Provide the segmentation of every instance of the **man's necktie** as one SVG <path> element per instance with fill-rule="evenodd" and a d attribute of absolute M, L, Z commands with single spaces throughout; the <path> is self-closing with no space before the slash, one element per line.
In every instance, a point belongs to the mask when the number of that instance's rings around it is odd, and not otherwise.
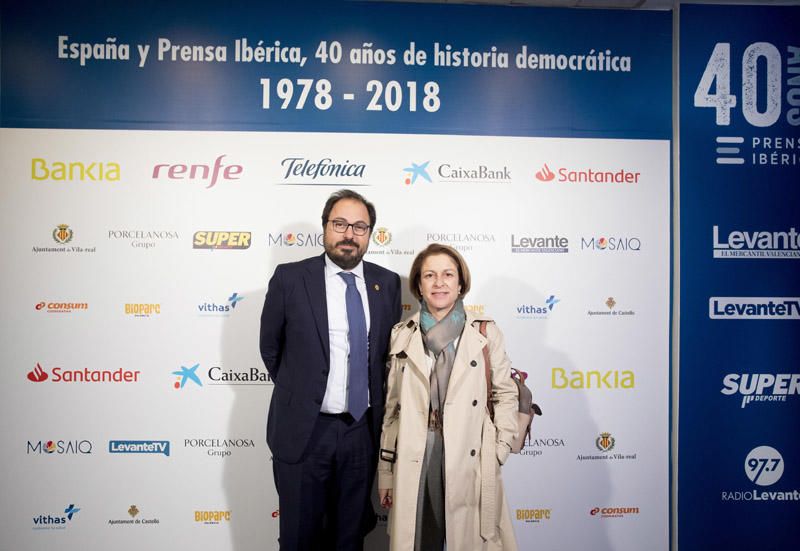
<path fill-rule="evenodd" d="M 346 307 L 348 323 L 349 357 L 348 400 L 348 408 L 349 412 L 355 420 L 361 419 L 368 406 L 368 337 L 362 300 L 355 283 L 355 275 L 348 272 L 339 273 L 347 285 L 346 294 Z"/>

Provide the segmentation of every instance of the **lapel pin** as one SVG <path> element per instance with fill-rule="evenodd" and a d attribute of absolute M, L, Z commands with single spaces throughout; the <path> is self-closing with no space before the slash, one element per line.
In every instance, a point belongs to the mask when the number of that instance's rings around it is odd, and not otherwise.
<path fill-rule="evenodd" d="M 380 289 L 380 288 L 379 284 L 375 284 L 374 287 L 375 291 L 379 291 Z"/>

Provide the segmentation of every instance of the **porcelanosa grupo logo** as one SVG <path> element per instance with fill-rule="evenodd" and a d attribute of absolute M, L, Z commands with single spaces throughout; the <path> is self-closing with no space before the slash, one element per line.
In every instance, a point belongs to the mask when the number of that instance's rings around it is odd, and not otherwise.
<path fill-rule="evenodd" d="M 535 179 L 541 182 L 550 182 L 555 180 L 556 182 L 570 184 L 638 184 L 642 173 L 622 168 L 574 167 L 558 167 L 554 173 L 546 162 L 535 173 Z"/>
<path fill-rule="evenodd" d="M 800 319 L 800 297 L 709 297 L 709 319 L 761 320 L 766 319 L 779 320 L 795 320 Z"/>
<path fill-rule="evenodd" d="M 127 242 L 130 247 L 140 250 L 145 250 L 153 248 L 161 241 L 174 240 L 179 240 L 179 235 L 176 231 L 168 230 L 152 230 L 154 229 L 142 230 L 116 229 L 118 230 L 108 230 L 108 240 Z"/>
<path fill-rule="evenodd" d="M 765 231 L 761 230 L 751 231 L 734 230 L 730 231 L 724 240 L 720 240 L 721 234 L 719 226 L 714 225 L 712 230 L 713 246 L 713 258 L 782 259 L 800 259 L 800 236 L 793 226 L 787 231 Z"/>
<path fill-rule="evenodd" d="M 186 438 L 184 441 L 184 448 L 196 450 L 210 457 L 222 459 L 232 456 L 233 453 L 242 450 L 255 450 L 255 443 L 252 439 L 246 438 Z"/>
<path fill-rule="evenodd" d="M 65 529 L 72 522 L 74 517 L 81 509 L 75 506 L 75 504 L 69 504 L 63 511 L 63 513 L 48 513 L 40 514 L 32 518 L 33 530 L 58 530 Z"/>
<path fill-rule="evenodd" d="M 230 316 L 233 311 L 235 311 L 236 305 L 245 298 L 236 292 L 234 292 L 228 297 L 226 302 L 203 302 L 197 305 L 198 315 L 203 316 Z"/>
<path fill-rule="evenodd" d="M 762 488 L 772 486 L 778 483 L 783 476 L 785 464 L 782 455 L 776 448 L 766 445 L 761 445 L 752 449 L 744 459 L 744 469 L 745 475 L 751 483 Z M 791 489 L 784 488 L 779 490 L 762 490 L 756 489 L 740 489 L 721 491 L 721 501 L 748 501 L 771 502 L 800 501 L 800 492 L 797 488 Z"/>
<path fill-rule="evenodd" d="M 555 295 L 551 295 L 540 304 L 521 304 L 516 307 L 516 319 L 547 319 L 554 308 L 561 300 L 555 297 Z"/>
<path fill-rule="evenodd" d="M 41 383 L 50 380 L 51 383 L 134 383 L 139 382 L 140 371 L 121 368 L 114 370 L 92 370 L 87 368 L 81 369 L 67 369 L 60 367 L 53 367 L 49 372 L 38 363 L 37 363 L 34 369 L 27 373 L 27 379 L 32 382 L 37 383 Z"/>
<path fill-rule="evenodd" d="M 457 231 L 453 232 L 449 231 L 437 231 L 425 234 L 427 243 L 437 243 L 446 244 L 460 251 L 470 251 L 482 246 L 493 246 L 496 242 L 496 236 L 492 233 L 472 231 L 467 231 L 461 232 Z"/>
<path fill-rule="evenodd" d="M 268 247 L 324 247 L 323 232 L 284 232 L 282 233 L 270 233 L 267 237 Z"/>
<path fill-rule="evenodd" d="M 193 164 L 178 163 L 174 164 L 160 163 L 155 165 L 153 169 L 151 179 L 166 181 L 186 181 L 190 183 L 199 183 L 204 185 L 206 189 L 212 188 L 220 181 L 240 180 L 244 166 L 236 164 L 224 164 L 223 159 L 228 155 L 222 154 L 217 157 L 212 164 L 205 164 L 201 163 Z"/>
<path fill-rule="evenodd" d="M 436 183 L 445 183 L 466 184 L 470 183 L 487 184 L 510 183 L 512 178 L 510 170 L 507 166 L 484 164 L 452 162 L 446 162 L 435 165 L 433 171 Z M 414 184 L 420 177 L 429 182 L 433 182 L 428 169 L 430 161 L 422 163 L 411 163 L 411 166 L 402 169 L 407 175 L 404 181 L 406 185 Z"/>
<path fill-rule="evenodd" d="M 784 373 L 780 374 L 762 373 L 728 373 L 723 378 L 723 386 L 720 392 L 724 395 L 741 397 L 741 409 L 753 403 L 786 403 L 788 397 L 800 395 L 800 373 Z"/>
<path fill-rule="evenodd" d="M 522 449 L 521 449 L 519 454 L 523 456 L 538 457 L 555 449 L 562 449 L 566 446 L 564 438 L 560 437 L 548 436 L 541 437 L 531 438 L 525 441 Z"/>
<path fill-rule="evenodd" d="M 310 159 L 303 157 L 288 157 L 281 160 L 282 178 L 278 185 L 312 185 L 317 186 L 324 185 L 337 186 L 341 185 L 358 186 L 369 185 L 364 183 L 365 164 L 349 160 L 334 159 L 327 157 L 316 159 Z"/>

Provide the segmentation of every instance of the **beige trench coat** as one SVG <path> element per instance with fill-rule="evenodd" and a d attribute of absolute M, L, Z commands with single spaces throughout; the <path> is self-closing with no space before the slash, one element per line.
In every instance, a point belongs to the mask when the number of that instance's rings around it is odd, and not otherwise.
<path fill-rule="evenodd" d="M 494 323 L 487 323 L 495 415 L 493 424 L 486 405 L 486 381 L 482 349 L 487 341 L 471 323 L 490 318 L 473 316 L 468 311 L 466 324 L 460 339 L 448 387 L 444 409 L 445 489 L 446 536 L 448 551 L 517 550 L 512 524 L 503 489 L 500 468 L 508 456 L 513 435 L 517 428 L 518 397 L 516 387 L 510 376 L 510 362 L 505 351 L 503 335 Z M 378 474 L 378 486 L 382 489 L 393 488 L 393 503 L 389 517 L 389 531 L 392 551 L 411 551 L 414 547 L 417 497 L 426 441 L 430 393 L 430 368 L 424 351 L 418 313 L 409 320 L 394 326 L 391 340 L 386 399 Z M 391 462 L 393 450 L 395 461 Z"/>

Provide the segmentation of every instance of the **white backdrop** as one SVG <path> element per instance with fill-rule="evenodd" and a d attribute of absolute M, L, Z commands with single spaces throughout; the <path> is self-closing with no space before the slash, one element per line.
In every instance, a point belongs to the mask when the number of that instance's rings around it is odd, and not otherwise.
<path fill-rule="evenodd" d="M 464 302 L 493 316 L 504 332 L 513 366 L 526 372 L 544 416 L 534 421 L 533 442 L 504 466 L 503 475 L 521 549 L 667 549 L 668 543 L 669 145 L 668 141 L 301 133 L 20 130 L 0 128 L 2 169 L 2 227 L 6 240 L 2 296 L 4 310 L 1 353 L 8 379 L 2 390 L 2 422 L 9 449 L 3 456 L 2 549 L 102 549 L 183 548 L 224 550 L 277 549 L 278 511 L 264 429 L 271 383 L 241 379 L 253 369 L 266 376 L 258 351 L 259 318 L 267 282 L 276 264 L 320 254 L 320 212 L 328 194 L 350 186 L 375 203 L 384 243 L 371 242 L 367 259 L 407 276 L 414 254 L 436 240 L 461 249 L 473 273 L 473 288 Z M 285 175 L 290 158 L 363 166 L 351 177 Z M 197 249 L 192 246 L 197 231 L 250 232 L 248 249 Z M 56 370 L 139 371 L 136 382 L 58 382 Z M 590 171 L 639 173 L 636 183 L 562 182 L 560 173 Z M 170 453 L 109 453 L 111 441 L 168 441 Z M 568 252 L 514 252 L 512 244 L 558 236 L 568 239 Z M 213 165 L 224 154 L 216 184 L 174 165 Z M 97 163 L 82 177 L 59 179 L 58 163 Z M 178 390 L 174 371 L 195 366 L 202 387 L 190 380 Z M 407 184 L 407 167 L 426 163 L 428 177 Z M 369 539 L 372 549 L 385 549 L 384 518 Z M 126 315 L 126 304 L 150 304 L 148 316 Z M 510 176 L 492 179 L 475 177 L 481 166 Z M 48 379 L 35 383 L 27 377 L 39 364 Z M 445 166 L 465 169 L 465 176 L 448 180 Z M 407 316 L 417 308 L 406 289 L 404 299 Z M 223 372 L 240 381 L 215 381 L 210 377 Z M 58 311 L 57 303 L 79 303 L 70 312 Z M 63 511 L 71 504 L 78 509 L 69 520 Z M 536 178 L 549 171 L 556 176 L 548 182 Z"/>

